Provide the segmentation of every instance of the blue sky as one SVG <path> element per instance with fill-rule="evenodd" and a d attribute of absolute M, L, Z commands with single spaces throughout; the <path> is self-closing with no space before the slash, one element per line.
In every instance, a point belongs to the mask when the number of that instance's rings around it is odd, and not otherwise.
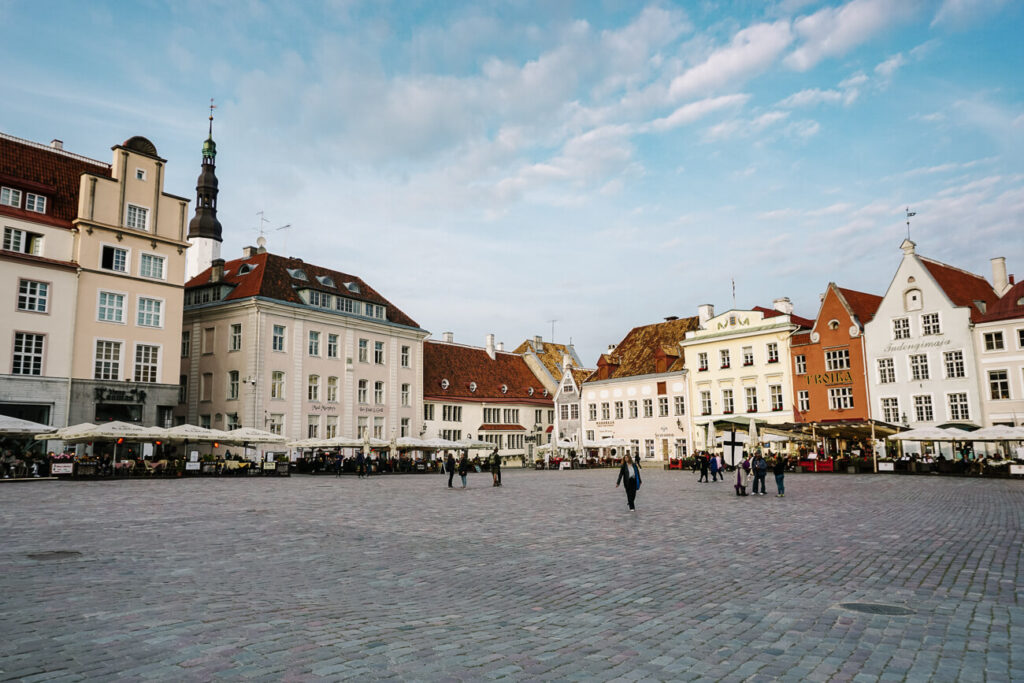
<path fill-rule="evenodd" d="M 701 302 L 731 308 L 731 280 L 735 278 L 737 306 L 770 305 L 775 297 L 790 296 L 799 314 L 812 318 L 828 281 L 881 295 L 898 265 L 906 206 L 917 212 L 911 231 L 920 253 L 990 277 L 989 257 L 1006 256 L 1010 272 L 1024 273 L 1024 5 L 1006 0 L 888 0 L 745 2 L 323 2 L 40 2 L 0 0 L 0 131 L 41 142 L 60 137 L 69 150 L 109 162 L 110 146 L 138 133 L 151 139 L 168 162 L 167 192 L 193 197 L 209 97 L 217 100 L 215 131 L 225 258 L 256 240 L 257 210 L 266 212 L 270 250 L 360 275 L 436 336 L 451 329 L 459 342 L 482 344 L 487 332 L 511 346 L 538 333 L 574 343 L 586 364 L 636 325 L 692 314 Z"/>

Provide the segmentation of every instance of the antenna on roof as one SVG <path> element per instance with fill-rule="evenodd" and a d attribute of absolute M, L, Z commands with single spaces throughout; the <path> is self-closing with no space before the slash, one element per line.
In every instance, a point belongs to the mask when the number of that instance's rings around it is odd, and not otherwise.
<path fill-rule="evenodd" d="M 732 307 L 734 311 L 736 308 L 736 291 L 735 278 L 731 278 L 732 290 Z"/>
<path fill-rule="evenodd" d="M 911 239 L 910 238 L 910 218 L 916 216 L 916 212 L 911 212 L 908 206 L 906 209 L 907 240 Z"/>
<path fill-rule="evenodd" d="M 265 239 L 266 234 L 268 231 L 264 226 L 271 221 L 264 216 L 264 211 L 261 209 L 255 213 L 259 218 L 256 230 L 260 238 Z M 289 223 L 274 229 L 273 231 L 291 230 L 291 224 Z M 285 239 L 283 252 L 287 256 L 287 243 Z"/>
<path fill-rule="evenodd" d="M 210 111 L 209 120 L 209 136 L 212 140 L 212 133 L 213 111 L 217 108 L 214 102 L 214 98 L 211 98 L 209 107 Z"/>
<path fill-rule="evenodd" d="M 551 323 L 551 342 L 554 343 L 554 333 L 555 323 L 558 322 L 558 319 L 552 319 L 547 321 L 547 322 Z"/>

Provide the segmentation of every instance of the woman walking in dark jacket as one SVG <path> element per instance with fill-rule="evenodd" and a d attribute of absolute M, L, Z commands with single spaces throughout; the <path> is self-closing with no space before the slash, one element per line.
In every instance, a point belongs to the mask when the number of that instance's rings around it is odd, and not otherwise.
<path fill-rule="evenodd" d="M 632 457 L 627 454 L 619 471 L 616 487 L 624 483 L 627 496 L 627 503 L 630 511 L 635 511 L 635 496 L 642 483 L 638 467 L 633 461 Z"/>
<path fill-rule="evenodd" d="M 453 484 L 452 484 L 456 469 L 456 462 L 454 457 L 451 452 L 447 452 L 447 458 L 445 461 L 444 466 L 448 474 L 448 487 L 453 489 Z"/>
<path fill-rule="evenodd" d="M 470 467 L 467 454 L 463 454 L 460 459 L 458 465 L 458 473 L 462 482 L 462 488 L 467 488 L 467 475 Z"/>

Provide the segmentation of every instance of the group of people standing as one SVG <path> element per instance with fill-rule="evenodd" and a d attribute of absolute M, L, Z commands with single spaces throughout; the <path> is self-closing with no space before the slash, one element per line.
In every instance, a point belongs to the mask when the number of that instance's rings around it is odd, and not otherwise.
<path fill-rule="evenodd" d="M 467 477 L 471 467 L 473 467 L 469 461 L 467 453 L 463 453 L 457 461 L 455 457 L 449 450 L 444 461 L 444 471 L 448 473 L 448 488 L 453 488 L 453 480 L 457 471 L 461 481 L 461 488 L 466 488 L 468 481 Z M 492 476 L 492 487 L 502 487 L 501 468 L 501 459 L 496 448 L 488 457 L 487 463 Z"/>
<path fill-rule="evenodd" d="M 770 464 L 766 458 L 759 451 L 751 458 L 745 453 L 742 461 L 736 468 L 736 477 L 735 490 L 737 496 L 748 496 L 746 489 L 753 476 L 753 482 L 752 495 L 766 495 L 765 479 L 770 466 L 774 475 L 777 488 L 776 497 L 785 497 L 784 481 L 786 465 L 786 460 L 780 455 L 774 455 Z"/>

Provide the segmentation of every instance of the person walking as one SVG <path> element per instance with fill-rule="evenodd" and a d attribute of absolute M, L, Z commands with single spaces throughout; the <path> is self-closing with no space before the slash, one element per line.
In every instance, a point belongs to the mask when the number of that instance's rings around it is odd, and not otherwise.
<path fill-rule="evenodd" d="M 496 447 L 492 452 L 489 460 L 490 470 L 492 474 L 493 484 L 494 487 L 501 487 L 501 480 L 500 457 Z"/>
<path fill-rule="evenodd" d="M 706 456 L 711 474 L 711 481 L 713 482 L 717 481 L 719 474 L 719 465 L 717 456 L 713 454 L 708 454 Z"/>
<path fill-rule="evenodd" d="M 736 481 L 735 488 L 737 496 L 748 496 L 746 489 L 749 482 L 750 476 L 750 461 L 746 458 L 744 458 L 741 464 L 736 467 L 736 472 L 737 476 Z"/>
<path fill-rule="evenodd" d="M 759 450 L 753 459 L 752 466 L 754 478 L 753 485 L 753 494 L 756 495 L 759 493 L 758 489 L 760 483 L 760 495 L 766 495 L 765 484 L 765 480 L 768 468 L 768 463 Z"/>
<path fill-rule="evenodd" d="M 708 483 L 708 478 L 709 464 L 707 455 L 701 453 L 696 456 L 697 461 L 700 471 L 700 475 L 698 482 Z"/>
<path fill-rule="evenodd" d="M 638 466 L 630 455 L 627 454 L 620 468 L 616 486 L 617 487 L 624 482 L 627 498 L 627 503 L 629 511 L 635 511 L 635 496 L 642 483 Z"/>
<path fill-rule="evenodd" d="M 469 464 L 467 455 L 463 454 L 460 459 L 458 465 L 458 473 L 461 479 L 463 489 L 467 488 L 467 477 L 470 465 Z"/>
<path fill-rule="evenodd" d="M 448 487 L 453 489 L 453 481 L 456 471 L 456 462 L 453 454 L 449 451 L 446 459 L 444 462 L 444 467 L 448 475 Z"/>
<path fill-rule="evenodd" d="M 777 497 L 784 497 L 785 493 L 784 481 L 786 465 L 786 460 L 781 455 L 777 455 L 774 460 L 772 471 L 774 475 L 778 491 Z"/>
<path fill-rule="evenodd" d="M 363 478 L 365 475 L 365 460 L 363 452 L 359 451 L 356 457 L 356 469 L 358 478 Z"/>

